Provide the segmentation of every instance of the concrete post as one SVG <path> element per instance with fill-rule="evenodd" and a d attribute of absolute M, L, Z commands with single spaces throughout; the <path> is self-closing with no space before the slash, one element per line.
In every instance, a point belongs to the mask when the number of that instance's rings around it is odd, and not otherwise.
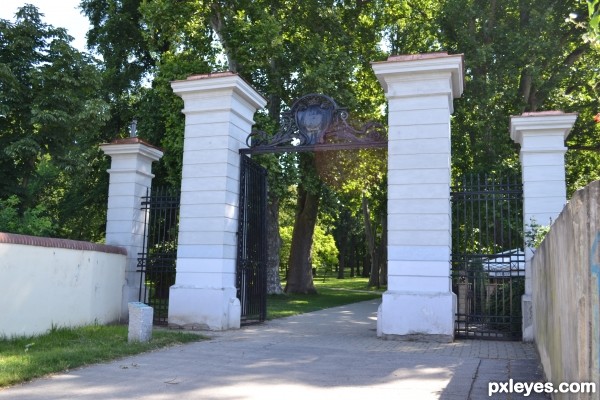
<path fill-rule="evenodd" d="M 183 112 L 186 116 L 181 194 L 180 223 L 178 241 L 177 272 L 175 285 L 170 288 L 169 309 L 169 324 L 214 330 L 240 328 L 240 309 L 236 294 L 235 279 L 240 162 L 239 149 L 247 147 L 245 141 L 251 131 L 255 111 L 265 106 L 267 102 L 238 75 L 228 72 L 216 74 L 191 76 L 187 80 L 172 82 L 173 91 L 184 100 Z"/>
<path fill-rule="evenodd" d="M 386 94 L 389 112 L 388 169 L 388 289 L 384 294 L 378 317 L 378 336 L 405 339 L 423 338 L 427 340 L 453 341 L 456 298 L 451 290 L 450 269 L 451 239 L 450 179 L 450 116 L 453 111 L 453 99 L 461 96 L 463 89 L 463 56 L 443 53 L 418 55 L 393 56 L 384 62 L 373 63 L 373 68 Z"/>
<path fill-rule="evenodd" d="M 564 142 L 575 122 L 578 114 L 567 114 L 560 111 L 547 111 L 526 113 L 519 116 L 512 116 L 510 122 L 510 134 L 512 139 L 521 145 L 520 156 L 522 171 L 524 206 L 523 218 L 526 231 L 533 220 L 540 225 L 547 225 L 556 220 L 566 203 L 566 192 L 564 156 L 566 149 Z M 534 252 L 524 244 L 525 250 L 525 294 L 522 299 L 523 329 L 523 341 L 534 341 L 533 313 L 531 298 L 532 293 L 531 260 Z"/>
<path fill-rule="evenodd" d="M 106 244 L 120 246 L 127 249 L 127 264 L 125 274 L 126 281 L 123 288 L 122 301 L 122 318 L 128 318 L 128 303 L 139 301 L 140 273 L 136 272 L 138 263 L 138 254 L 142 252 L 144 241 L 144 222 L 145 211 L 141 209 L 141 200 L 151 186 L 153 175 L 151 171 L 152 162 L 157 161 L 162 157 L 163 152 L 138 138 L 127 138 L 125 139 L 117 139 L 110 143 L 100 145 L 101 149 L 112 158 L 111 167 L 108 171 L 110 175 L 106 233 Z"/>

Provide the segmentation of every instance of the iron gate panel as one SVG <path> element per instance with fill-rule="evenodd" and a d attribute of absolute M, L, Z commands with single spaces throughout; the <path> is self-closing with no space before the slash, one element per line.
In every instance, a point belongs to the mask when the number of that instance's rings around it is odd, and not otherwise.
<path fill-rule="evenodd" d="M 488 176 L 467 175 L 451 189 L 452 211 L 452 286 L 457 298 L 457 312 L 455 322 L 455 336 L 461 338 L 493 339 L 498 340 L 521 340 L 522 334 L 521 297 L 524 293 L 525 275 L 525 259 L 523 249 L 523 193 L 521 181 L 515 177 L 503 178 Z"/>
<path fill-rule="evenodd" d="M 157 188 L 148 193 L 142 198 L 141 209 L 145 211 L 144 230 L 145 241 L 138 259 L 138 272 L 140 272 L 140 280 L 139 301 L 152 306 L 154 310 L 154 325 L 166 325 L 168 321 L 169 288 L 175 283 L 180 197 L 178 193 L 174 193 L 168 188 Z"/>
<path fill-rule="evenodd" d="M 241 154 L 240 191 L 239 204 L 238 237 L 238 248 L 236 274 L 237 297 L 240 301 L 241 309 L 241 324 L 246 324 L 254 322 L 263 322 L 266 318 L 266 280 L 267 240 L 266 210 L 267 186 L 267 174 L 265 169 L 245 155 Z"/>

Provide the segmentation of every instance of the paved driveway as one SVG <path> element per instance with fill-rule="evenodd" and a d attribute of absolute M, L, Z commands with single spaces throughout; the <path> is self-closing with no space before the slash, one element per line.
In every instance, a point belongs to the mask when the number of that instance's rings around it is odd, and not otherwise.
<path fill-rule="evenodd" d="M 447 400 L 488 399 L 488 381 L 506 381 L 510 378 L 526 382 L 543 381 L 534 346 L 518 342 L 458 341 L 450 344 L 381 340 L 376 338 L 376 311 L 380 301 L 374 300 L 273 321 L 239 330 L 212 334 L 212 340 L 184 345 L 99 365 L 78 369 L 20 386 L 0 391 L 0 399 L 136 399 L 157 400 L 218 399 L 222 400 L 245 399 L 275 400 L 360 399 L 442 399 Z M 547 399 L 534 393 L 528 397 L 505 394 L 491 397 L 497 399 Z"/>

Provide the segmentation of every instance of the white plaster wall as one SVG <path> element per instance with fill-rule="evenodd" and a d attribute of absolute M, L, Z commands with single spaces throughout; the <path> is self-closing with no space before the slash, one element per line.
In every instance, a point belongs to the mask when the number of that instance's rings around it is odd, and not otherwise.
<path fill-rule="evenodd" d="M 0 336 L 17 336 L 43 334 L 53 326 L 76 326 L 97 323 L 104 324 L 119 320 L 121 313 L 122 290 L 125 279 L 126 256 L 122 254 L 35 246 L 7 243 L 0 243 Z"/>

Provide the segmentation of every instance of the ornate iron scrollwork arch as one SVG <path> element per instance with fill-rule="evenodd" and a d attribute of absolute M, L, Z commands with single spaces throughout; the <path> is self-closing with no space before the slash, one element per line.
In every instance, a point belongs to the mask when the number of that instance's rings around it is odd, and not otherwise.
<path fill-rule="evenodd" d="M 381 124 L 376 122 L 368 122 L 360 129 L 356 129 L 348 124 L 349 113 L 347 109 L 339 107 L 331 97 L 320 94 L 308 94 L 295 101 L 289 111 L 283 112 L 279 131 L 272 136 L 265 132 L 256 130 L 249 135 L 246 142 L 249 148 L 240 150 L 241 153 L 255 153 L 292 152 L 326 150 L 336 150 L 366 148 L 387 148 L 387 136 L 385 127 Z"/>

